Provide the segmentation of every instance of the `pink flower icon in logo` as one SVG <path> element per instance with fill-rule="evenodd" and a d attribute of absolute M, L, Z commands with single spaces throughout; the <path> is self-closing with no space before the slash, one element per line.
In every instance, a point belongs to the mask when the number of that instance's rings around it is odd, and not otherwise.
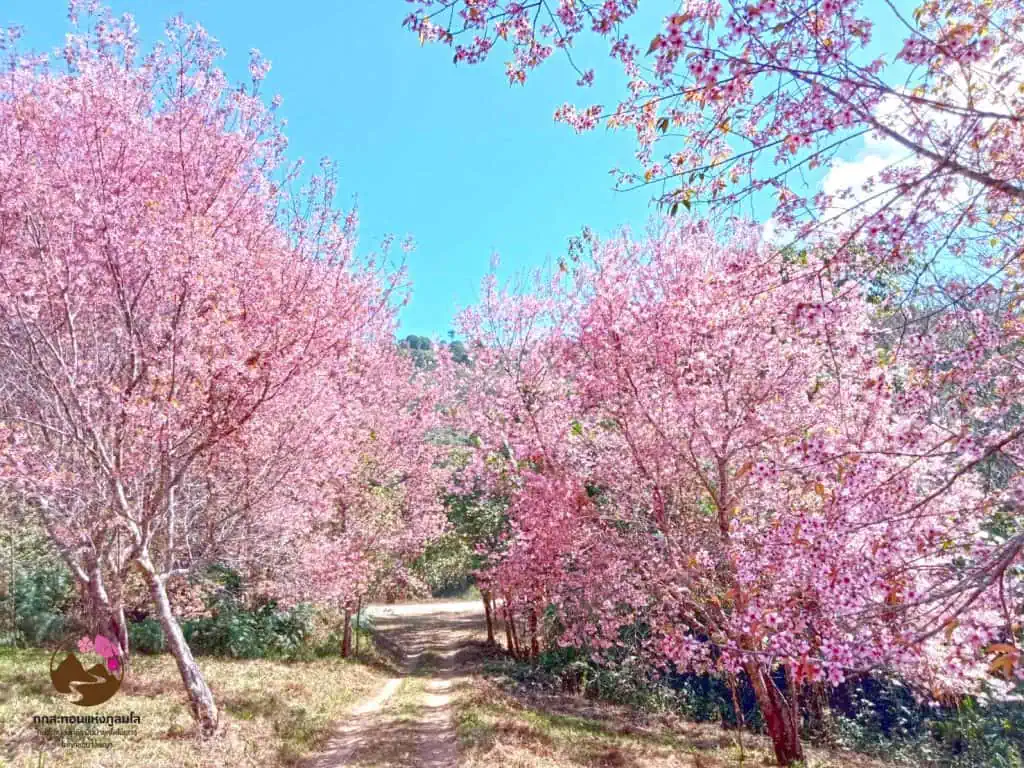
<path fill-rule="evenodd" d="M 104 658 L 107 668 L 111 671 L 116 671 L 119 667 L 119 663 L 115 646 L 111 643 L 109 639 L 102 635 L 97 635 L 93 640 L 87 636 L 81 638 L 78 642 L 77 646 L 79 651 L 83 653 L 95 652 L 98 655 Z"/>

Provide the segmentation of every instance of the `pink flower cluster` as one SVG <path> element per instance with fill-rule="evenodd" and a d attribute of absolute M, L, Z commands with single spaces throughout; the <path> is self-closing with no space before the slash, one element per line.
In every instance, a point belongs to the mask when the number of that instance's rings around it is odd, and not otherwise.
<path fill-rule="evenodd" d="M 110 671 L 114 671 L 118 670 L 120 665 L 115 646 L 108 638 L 103 635 L 96 635 L 94 639 L 84 635 L 77 643 L 77 648 L 82 654 L 94 652 L 102 657 L 107 667 Z"/>

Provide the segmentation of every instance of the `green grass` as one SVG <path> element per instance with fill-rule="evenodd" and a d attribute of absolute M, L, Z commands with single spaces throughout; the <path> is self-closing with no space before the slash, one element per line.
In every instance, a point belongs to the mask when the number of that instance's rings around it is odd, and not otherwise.
<path fill-rule="evenodd" d="M 726 731 L 716 724 L 687 722 L 672 718 L 644 718 L 626 708 L 573 697 L 547 697 L 541 700 L 510 693 L 491 681 L 478 678 L 471 687 L 462 691 L 455 699 L 455 723 L 462 768 L 486 768 L 497 765 L 525 768 L 577 768 L 581 766 L 636 768 L 724 768 L 740 766 L 751 768 L 775 764 L 768 739 L 745 732 L 741 754 L 735 731 Z M 884 764 L 852 753 L 829 753 L 808 748 L 809 768 L 875 768 Z"/>
<path fill-rule="evenodd" d="M 328 658 L 305 662 L 201 658 L 200 665 L 221 710 L 222 731 L 216 738 L 203 742 L 197 738 L 176 666 L 170 656 L 135 657 L 120 691 L 108 703 L 84 711 L 54 691 L 48 677 L 49 651 L 0 649 L 0 741 L 4 746 L 0 766 L 19 768 L 51 768 L 133 766 L 151 768 L 274 767 L 291 765 L 324 745 L 334 722 L 341 719 L 355 702 L 375 692 L 389 676 L 386 670 L 357 661 Z M 136 712 L 142 721 L 135 735 L 112 737 L 111 748 L 63 748 L 37 731 L 31 722 L 34 714 L 118 714 Z"/>
<path fill-rule="evenodd" d="M 413 722 L 419 719 L 423 708 L 422 700 L 425 693 L 426 682 L 423 678 L 405 677 L 394 695 L 387 703 L 384 710 L 386 716 L 391 716 L 403 721 Z"/>

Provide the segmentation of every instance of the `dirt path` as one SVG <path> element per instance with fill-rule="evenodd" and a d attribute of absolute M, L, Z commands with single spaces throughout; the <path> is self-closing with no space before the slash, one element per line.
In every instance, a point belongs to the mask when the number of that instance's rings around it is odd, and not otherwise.
<path fill-rule="evenodd" d="M 304 768 L 337 768 L 341 766 L 355 766 L 379 768 L 454 768 L 456 764 L 456 743 L 452 718 L 451 699 L 479 657 L 481 641 L 486 638 L 482 605 L 478 602 L 454 602 L 371 606 L 368 613 L 373 617 L 379 644 L 401 659 L 402 676 L 389 680 L 375 696 L 359 705 L 348 720 L 340 724 L 324 751 L 304 763 Z"/>

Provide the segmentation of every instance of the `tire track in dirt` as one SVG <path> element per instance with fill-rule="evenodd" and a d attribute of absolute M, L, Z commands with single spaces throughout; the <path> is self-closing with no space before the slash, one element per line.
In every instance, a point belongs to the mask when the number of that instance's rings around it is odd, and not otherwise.
<path fill-rule="evenodd" d="M 365 768 L 455 768 L 457 761 L 457 745 L 452 716 L 452 697 L 470 671 L 485 636 L 483 610 L 480 602 L 453 602 L 449 603 L 417 603 L 369 607 L 379 644 L 391 650 L 401 659 L 402 676 L 389 680 L 377 694 L 356 707 L 350 718 L 338 724 L 324 751 L 303 762 L 303 768 L 339 768 L 346 766 Z"/>

